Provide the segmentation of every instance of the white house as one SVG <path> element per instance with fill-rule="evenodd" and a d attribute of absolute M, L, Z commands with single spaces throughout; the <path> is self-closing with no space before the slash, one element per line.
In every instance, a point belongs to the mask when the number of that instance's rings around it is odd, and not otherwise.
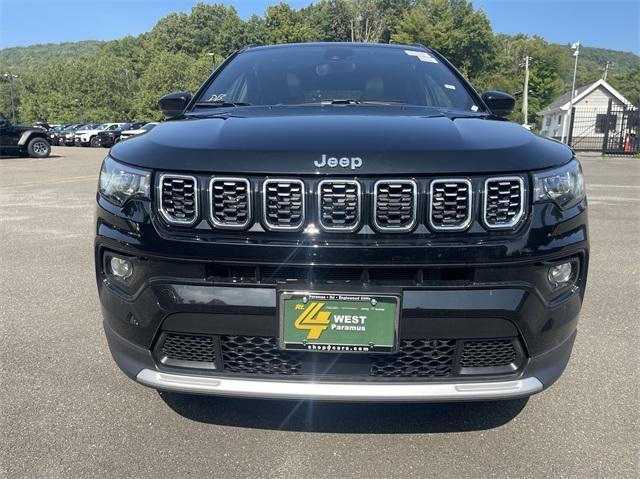
<path fill-rule="evenodd" d="M 575 110 L 573 134 L 574 139 L 588 139 L 597 143 L 599 138 L 600 143 L 605 133 L 608 103 L 611 99 L 616 110 L 622 109 L 626 105 L 633 108 L 627 99 L 604 80 L 601 79 L 590 85 L 577 88 L 574 94 L 573 106 Z M 569 110 L 571 98 L 571 90 L 556 99 L 538 114 L 542 116 L 541 129 L 541 135 L 558 139 L 563 139 L 569 135 L 570 121 L 570 114 Z M 608 122 L 610 131 L 616 131 L 616 117 L 611 117 Z"/>

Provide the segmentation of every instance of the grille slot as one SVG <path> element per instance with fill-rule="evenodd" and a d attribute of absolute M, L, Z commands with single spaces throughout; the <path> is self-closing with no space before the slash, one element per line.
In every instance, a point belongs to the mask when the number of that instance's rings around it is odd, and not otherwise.
<path fill-rule="evenodd" d="M 465 342 L 461 358 L 461 366 L 465 368 L 470 367 L 494 367 L 507 366 L 516 362 L 517 354 L 512 341 L 508 340 L 501 340 L 471 341 Z"/>
<path fill-rule="evenodd" d="M 176 366 L 202 368 L 215 368 L 216 353 L 214 339 L 212 336 L 187 335 L 181 334 L 170 333 L 165 336 L 161 348 L 162 356 L 161 363 L 169 365 Z"/>
<path fill-rule="evenodd" d="M 215 227 L 223 229 L 243 229 L 247 227 L 251 219 L 251 190 L 249 180 L 241 178 L 233 178 L 215 177 L 211 179 L 209 186 L 209 197 L 210 217 L 211 221 Z"/>
<path fill-rule="evenodd" d="M 304 208 L 305 210 L 304 196 L 305 192 L 304 183 L 300 180 L 274 179 L 270 179 L 264 181 L 263 188 L 264 221 L 267 228 L 274 230 L 297 230 L 303 225 L 305 216 Z"/>
<path fill-rule="evenodd" d="M 299 355 L 292 354 L 279 350 L 276 345 L 276 340 L 272 337 L 250 336 L 221 336 L 223 364 L 225 372 L 257 374 L 271 374 L 294 375 L 299 374 L 303 363 L 298 359 Z"/>
<path fill-rule="evenodd" d="M 472 199 L 472 192 L 471 181 L 464 179 L 448 179 L 444 180 L 435 180 L 431 182 L 430 191 L 429 225 L 436 231 L 457 231 L 466 229 L 469 225 L 471 221 Z"/>
<path fill-rule="evenodd" d="M 403 232 L 411 230 L 414 226 L 416 222 L 417 196 L 417 186 L 415 182 L 411 180 L 380 180 L 375 183 L 374 190 L 374 224 L 378 230 L 386 232 Z"/>
<path fill-rule="evenodd" d="M 158 185 L 159 191 L 159 211 L 166 222 L 170 224 L 187 226 L 196 223 L 198 216 L 198 204 L 197 181 L 195 177 L 183 175 L 164 174 L 160 176 Z"/>
<path fill-rule="evenodd" d="M 370 375 L 374 376 L 389 377 L 443 377 L 448 376 L 452 373 L 456 344 L 455 340 L 444 340 L 413 339 L 401 341 L 399 352 L 393 355 L 381 355 L 373 356 Z"/>
<path fill-rule="evenodd" d="M 486 226 L 491 229 L 510 228 L 516 225 L 523 215 L 524 195 L 524 187 L 522 178 L 518 177 L 504 177 L 500 178 L 490 178 L 485 181 L 485 190 L 483 219 Z"/>
<path fill-rule="evenodd" d="M 319 221 L 321 228 L 327 231 L 343 231 L 347 232 L 356 230 L 359 226 L 361 213 L 361 188 L 359 182 L 352 180 L 324 180 L 319 182 L 318 187 L 318 199 Z"/>

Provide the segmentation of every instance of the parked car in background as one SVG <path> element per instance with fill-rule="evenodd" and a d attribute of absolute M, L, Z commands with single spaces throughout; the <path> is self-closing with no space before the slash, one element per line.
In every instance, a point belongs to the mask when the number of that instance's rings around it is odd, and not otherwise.
<path fill-rule="evenodd" d="M 145 122 L 135 122 L 131 123 L 126 123 L 120 126 L 119 128 L 103 130 L 98 133 L 98 140 L 100 145 L 104 147 L 109 148 L 115 144 L 120 141 L 122 132 L 128 130 L 136 130 L 140 128 L 145 125 Z"/>
<path fill-rule="evenodd" d="M 60 135 L 66 128 L 71 126 L 67 124 L 58 125 L 52 126 L 52 128 L 47 132 L 49 141 L 51 145 L 58 145 L 60 140 Z"/>
<path fill-rule="evenodd" d="M 49 156 L 51 149 L 46 132 L 41 128 L 22 125 L 14 125 L 0 112 L 0 153 L 4 154 L 19 155 L 27 155 L 37 158 L 43 158 Z"/>
<path fill-rule="evenodd" d="M 155 127 L 159 122 L 151 122 L 146 124 L 136 129 L 132 129 L 121 132 L 120 140 L 123 140 L 146 133 Z"/>
<path fill-rule="evenodd" d="M 60 132 L 58 143 L 61 146 L 73 146 L 75 141 L 75 132 L 80 129 L 84 128 L 88 128 L 92 126 L 88 124 L 72 124 Z"/>
<path fill-rule="evenodd" d="M 107 123 L 96 125 L 91 128 L 77 130 L 75 133 L 75 143 L 81 146 L 88 146 L 95 147 L 99 146 L 98 133 L 101 131 L 115 130 L 125 124 L 121 122 L 119 123 Z"/>

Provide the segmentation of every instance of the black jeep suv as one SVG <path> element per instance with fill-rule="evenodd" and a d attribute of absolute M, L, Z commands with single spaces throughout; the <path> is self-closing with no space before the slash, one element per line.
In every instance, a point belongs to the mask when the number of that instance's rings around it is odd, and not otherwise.
<path fill-rule="evenodd" d="M 47 137 L 47 132 L 41 128 L 21 125 L 14 125 L 0 112 L 0 154 L 15 155 L 28 155 L 37 158 L 49 157 L 51 151 L 51 147 Z"/>
<path fill-rule="evenodd" d="M 170 119 L 145 135 L 114 145 L 100 172 L 94 261 L 107 338 L 114 360 L 128 376 L 150 387 L 181 392 L 254 397 L 378 401 L 425 401 L 505 399 L 531 395 L 551 385 L 563 372 L 572 350 L 587 277 L 588 257 L 587 204 L 580 165 L 567 146 L 538 136 L 502 118 L 514 108 L 513 97 L 494 91 L 479 96 L 458 71 L 437 52 L 418 46 L 335 43 L 248 47 L 229 57 L 194 96 L 176 92 L 161 99 L 160 107 Z"/>

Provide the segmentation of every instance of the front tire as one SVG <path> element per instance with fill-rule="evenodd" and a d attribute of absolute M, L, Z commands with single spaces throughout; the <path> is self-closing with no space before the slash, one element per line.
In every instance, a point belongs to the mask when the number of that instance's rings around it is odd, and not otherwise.
<path fill-rule="evenodd" d="M 94 148 L 100 146 L 100 142 L 98 137 L 96 136 L 92 137 L 90 139 L 89 145 Z"/>
<path fill-rule="evenodd" d="M 51 147 L 48 141 L 43 138 L 37 137 L 30 140 L 27 146 L 27 151 L 30 156 L 36 158 L 44 158 L 49 156 L 51 152 Z"/>

